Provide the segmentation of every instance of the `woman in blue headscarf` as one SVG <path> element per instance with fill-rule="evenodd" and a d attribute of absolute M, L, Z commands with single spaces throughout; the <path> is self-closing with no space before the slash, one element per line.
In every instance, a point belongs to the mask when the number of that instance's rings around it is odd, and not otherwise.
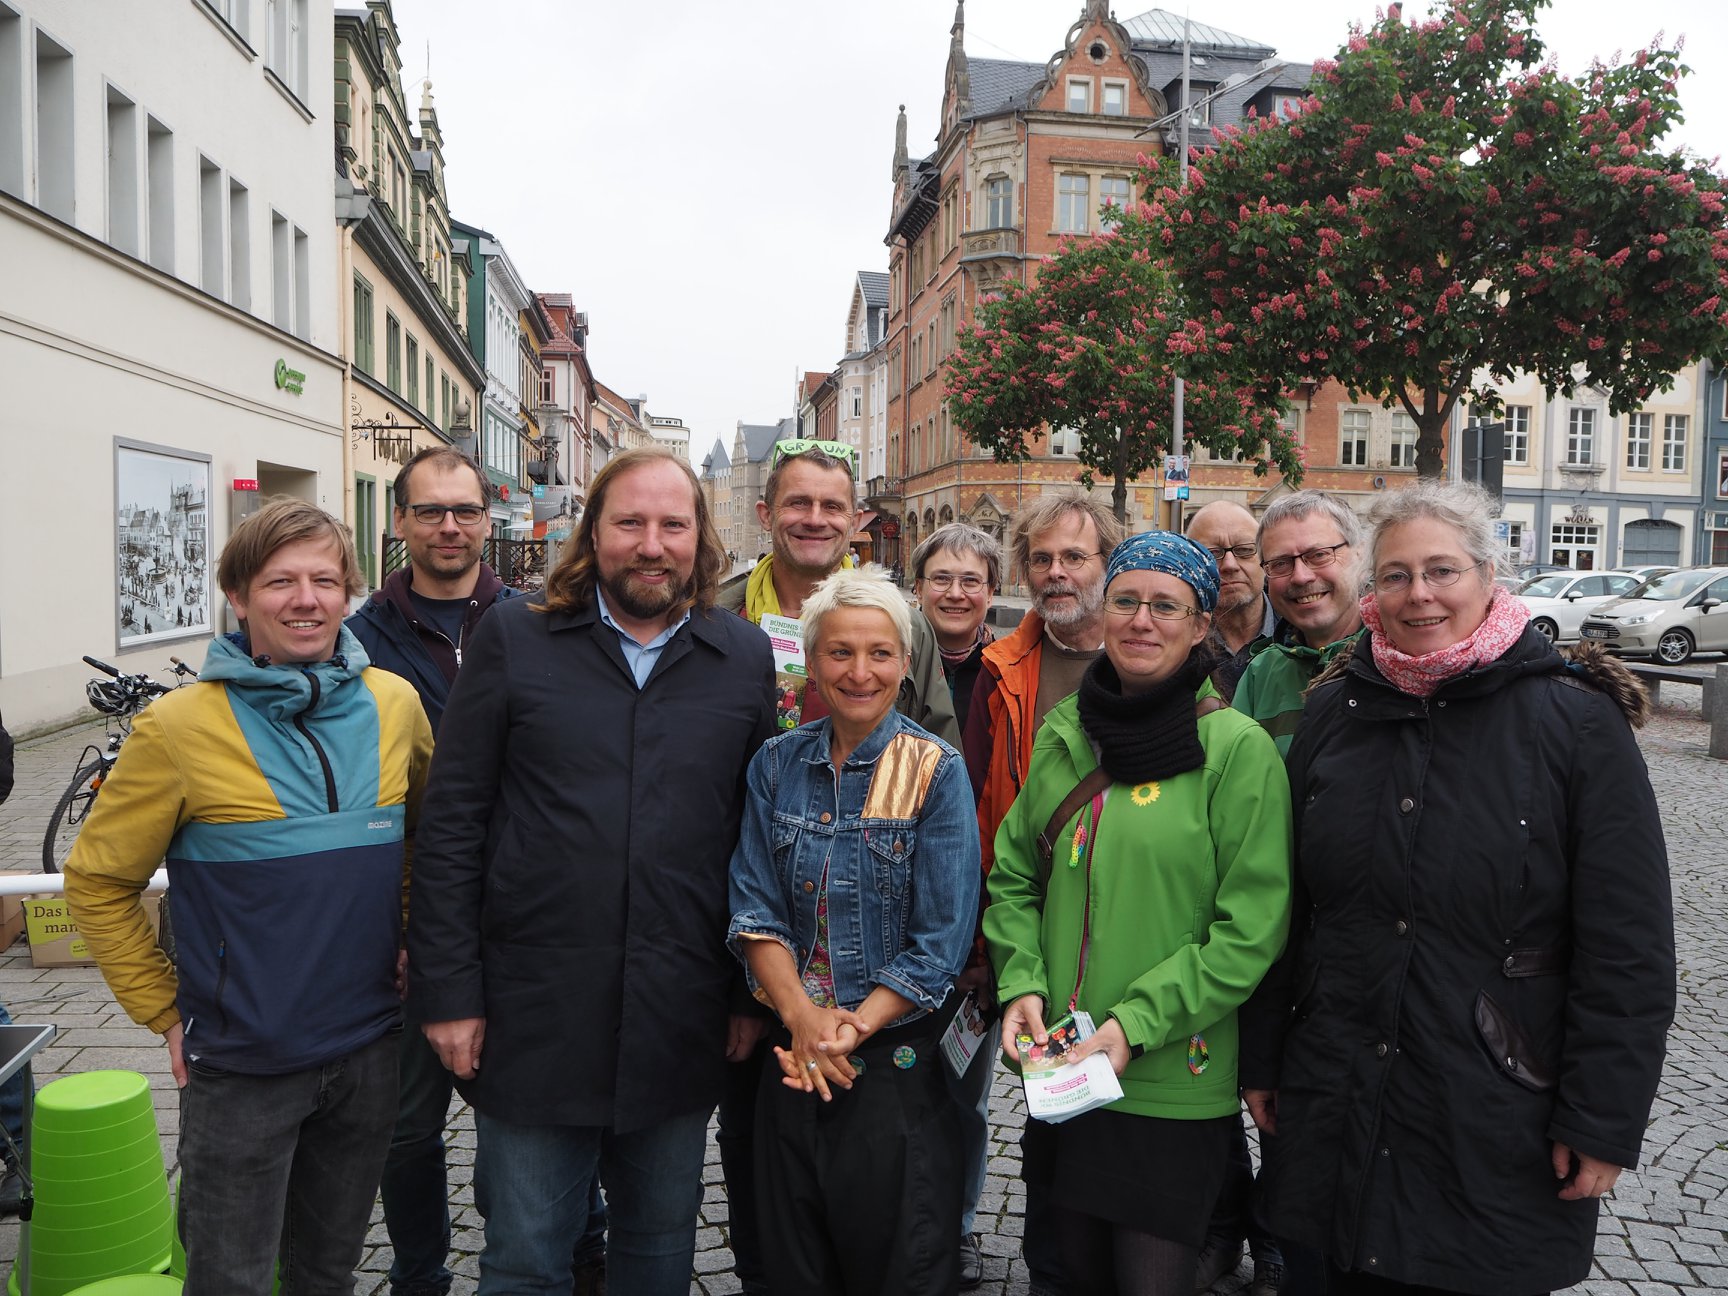
<path fill-rule="evenodd" d="M 1141 1296 L 1193 1296 L 1198 1253 L 1227 1161 L 1231 1124 L 1239 1121 L 1236 1011 L 1283 948 L 1289 913 L 1290 806 L 1284 769 L 1271 739 L 1249 718 L 1221 705 L 1206 677 L 1212 663 L 1205 644 L 1220 581 L 1209 551 L 1179 534 L 1153 532 L 1129 537 L 1110 555 L 1105 596 L 1105 652 L 1089 668 L 1077 693 L 1051 709 L 1037 737 L 1026 783 L 998 832 L 984 927 L 1003 1005 L 1002 1046 L 1013 1060 L 1017 1035 L 1045 1045 L 1048 1027 L 1077 1009 L 1090 1014 L 1098 1030 L 1068 1056 L 1105 1052 L 1124 1089 L 1122 1099 L 1057 1125 L 1029 1120 L 1023 1147 L 1023 1176 L 1049 1186 L 1069 1290 Z"/>

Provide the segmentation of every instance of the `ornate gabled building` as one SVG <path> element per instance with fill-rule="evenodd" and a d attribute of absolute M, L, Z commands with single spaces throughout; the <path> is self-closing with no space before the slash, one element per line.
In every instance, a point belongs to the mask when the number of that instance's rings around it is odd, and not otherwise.
<path fill-rule="evenodd" d="M 345 508 L 369 582 L 376 584 L 385 575 L 378 564 L 390 523 L 391 489 L 398 470 L 417 450 L 450 438 L 460 416 L 471 417 L 486 378 L 467 341 L 468 282 L 474 270 L 463 245 L 452 233 L 445 179 L 442 133 L 429 82 L 422 82 L 417 112 L 411 113 L 402 80 L 400 41 L 389 0 L 370 0 L 363 8 L 340 10 L 335 19 L 335 130 L 340 211 L 346 213 L 345 260 L 339 288 L 348 310 L 342 352 L 347 367 L 349 460 Z"/>
<path fill-rule="evenodd" d="M 586 312 L 576 311 L 569 293 L 537 293 L 535 297 L 550 326 L 550 337 L 540 348 L 541 369 L 538 385 L 538 404 L 543 441 L 540 457 L 529 461 L 529 476 L 550 493 L 560 492 L 571 516 L 578 515 L 585 501 L 587 488 L 594 466 L 591 414 L 596 388 L 585 348 L 589 322 Z M 547 520 L 536 517 L 537 533 Z"/>
<path fill-rule="evenodd" d="M 847 315 L 845 351 L 834 376 L 837 390 L 837 439 L 853 446 L 859 453 L 862 480 L 884 475 L 886 458 L 886 343 L 889 296 L 889 275 L 874 271 L 857 271 Z"/>
<path fill-rule="evenodd" d="M 1104 0 L 1088 0 L 1053 55 L 1042 64 L 975 58 L 966 54 L 963 0 L 953 22 L 934 150 L 920 159 L 911 156 L 905 107 L 897 122 L 892 174 L 894 189 L 886 240 L 890 250 L 888 324 L 883 349 L 883 454 L 866 460 L 866 504 L 877 512 L 878 554 L 884 562 L 902 561 L 929 530 L 959 517 L 1004 537 L 1012 516 L 1045 489 L 1073 489 L 1076 447 L 1060 429 L 1037 439 L 1028 462 L 1005 465 L 960 438 L 950 421 L 943 386 L 944 362 L 979 304 L 1008 280 L 1035 281 L 1038 263 L 1058 250 L 1063 237 L 1097 232 L 1109 220 L 1105 207 L 1135 202 L 1139 159 L 1176 148 L 1175 109 L 1190 106 L 1189 146 L 1208 148 L 1222 127 L 1281 111 L 1304 96 L 1309 66 L 1280 62 L 1265 44 L 1200 23 L 1187 24 L 1187 92 L 1184 100 L 1184 18 L 1155 9 L 1118 22 Z M 1377 406 L 1351 406 L 1351 444 L 1341 449 L 1335 427 L 1344 392 L 1304 387 L 1289 417 L 1311 445 L 1311 483 L 1368 493 L 1398 457 L 1396 418 Z M 1192 508 L 1212 498 L 1261 499 L 1277 482 L 1254 477 L 1248 465 L 1202 460 L 1195 466 Z M 1161 491 L 1144 481 L 1130 491 L 1130 524 L 1142 528 L 1161 513 Z M 1243 72 L 1253 76 L 1213 96 L 1227 80 Z"/>

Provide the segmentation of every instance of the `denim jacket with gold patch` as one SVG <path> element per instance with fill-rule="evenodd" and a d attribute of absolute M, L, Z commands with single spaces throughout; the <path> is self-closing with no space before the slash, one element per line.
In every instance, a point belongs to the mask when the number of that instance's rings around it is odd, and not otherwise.
<path fill-rule="evenodd" d="M 976 819 L 967 773 L 958 752 L 892 710 L 836 772 L 829 756 L 831 721 L 817 720 L 767 742 L 750 762 L 741 835 L 730 865 L 730 946 L 741 960 L 750 939 L 775 939 L 792 952 L 801 976 L 809 962 L 817 933 L 817 912 L 826 877 L 828 946 L 836 998 L 842 1007 L 856 1008 L 877 984 L 887 986 L 918 1006 L 902 1022 L 940 1007 L 965 963 L 977 918 L 981 877 Z"/>

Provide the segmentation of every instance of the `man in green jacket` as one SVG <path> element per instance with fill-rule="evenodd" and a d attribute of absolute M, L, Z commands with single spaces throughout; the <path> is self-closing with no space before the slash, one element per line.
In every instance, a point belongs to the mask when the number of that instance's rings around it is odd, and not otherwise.
<path fill-rule="evenodd" d="M 1334 655 L 1351 650 L 1362 626 L 1358 605 L 1361 566 L 1366 562 L 1361 525 L 1350 507 L 1321 491 L 1305 490 L 1277 498 L 1262 517 L 1258 533 L 1258 546 L 1270 600 L 1279 620 L 1272 634 L 1258 645 L 1235 691 L 1232 705 L 1260 723 L 1274 739 L 1280 754 L 1286 757 L 1303 709 L 1304 696 L 1311 681 Z"/>

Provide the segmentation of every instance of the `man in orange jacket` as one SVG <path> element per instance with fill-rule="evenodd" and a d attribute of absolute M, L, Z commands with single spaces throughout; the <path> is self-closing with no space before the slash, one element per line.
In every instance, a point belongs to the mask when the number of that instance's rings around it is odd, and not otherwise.
<path fill-rule="evenodd" d="M 1123 525 L 1088 495 L 1045 494 L 1017 518 L 1011 542 L 1014 564 L 1031 591 L 1033 606 L 1013 633 L 986 646 L 965 729 L 963 748 L 978 804 L 982 865 L 987 876 L 994 859 L 994 837 L 1026 778 L 1037 728 L 1049 709 L 1076 690 L 1086 667 L 1102 652 L 1105 573 L 1109 554 L 1123 538 Z M 1028 1183 L 1023 1248 L 1034 1296 L 1051 1296 L 1061 1290 L 1060 1266 L 1042 1185 Z M 981 941 L 975 945 L 973 966 L 985 965 Z"/>

